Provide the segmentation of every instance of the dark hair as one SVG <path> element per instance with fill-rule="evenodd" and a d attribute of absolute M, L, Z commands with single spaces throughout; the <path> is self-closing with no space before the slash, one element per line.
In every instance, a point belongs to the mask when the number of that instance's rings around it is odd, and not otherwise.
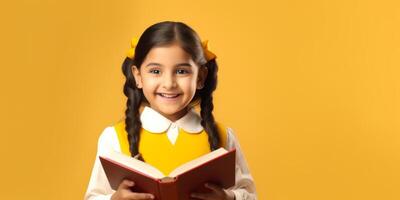
<path fill-rule="evenodd" d="M 127 58 L 123 61 L 122 70 L 126 78 L 123 90 L 127 98 L 125 116 L 125 129 L 128 134 L 128 139 L 130 148 L 131 156 L 136 156 L 139 152 L 139 145 L 141 125 L 139 109 L 143 102 L 147 102 L 142 90 L 136 87 L 136 82 L 132 73 L 131 65 L 135 65 L 139 69 L 147 54 L 153 47 L 177 43 L 181 46 L 184 51 L 191 55 L 193 60 L 198 66 L 208 68 L 208 73 L 203 88 L 197 90 L 189 105 L 192 107 L 200 104 L 201 109 L 200 114 L 202 119 L 201 124 L 207 133 L 211 151 L 220 147 L 220 140 L 217 127 L 212 113 L 214 106 L 212 92 L 216 89 L 217 81 L 217 75 L 218 67 L 215 59 L 207 61 L 204 55 L 203 49 L 201 45 L 201 40 L 195 31 L 187 25 L 181 22 L 166 21 L 155 24 L 147 28 L 140 37 L 136 46 L 133 59 Z"/>

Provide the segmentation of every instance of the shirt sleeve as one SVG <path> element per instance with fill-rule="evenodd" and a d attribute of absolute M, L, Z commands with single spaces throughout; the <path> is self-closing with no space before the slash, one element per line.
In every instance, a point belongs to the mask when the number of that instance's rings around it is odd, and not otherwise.
<path fill-rule="evenodd" d="M 236 154 L 235 177 L 235 185 L 226 190 L 232 190 L 235 196 L 235 200 L 257 200 L 257 196 L 256 191 L 254 180 L 250 172 L 246 161 L 240 147 L 239 143 L 236 138 L 234 132 L 231 128 L 227 128 L 227 135 L 228 133 L 227 140 L 226 149 L 230 150 L 236 148 Z"/>
<path fill-rule="evenodd" d="M 95 159 L 86 193 L 85 192 L 84 200 L 110 200 L 112 195 L 116 191 L 111 188 L 103 168 L 100 161 L 99 156 L 107 152 L 112 149 L 116 151 L 120 151 L 118 140 L 113 127 L 106 127 L 103 131 L 99 137 L 98 141 L 96 157 Z"/>

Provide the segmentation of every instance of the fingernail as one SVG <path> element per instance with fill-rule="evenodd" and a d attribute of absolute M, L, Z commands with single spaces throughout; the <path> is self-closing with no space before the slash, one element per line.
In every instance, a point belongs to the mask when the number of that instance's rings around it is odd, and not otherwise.
<path fill-rule="evenodd" d="M 154 199 L 154 195 L 150 195 L 150 198 L 153 199 Z"/>

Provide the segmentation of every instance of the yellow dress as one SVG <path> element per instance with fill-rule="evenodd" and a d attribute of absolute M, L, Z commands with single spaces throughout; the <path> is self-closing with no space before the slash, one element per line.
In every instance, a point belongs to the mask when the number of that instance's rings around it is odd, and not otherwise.
<path fill-rule="evenodd" d="M 139 150 L 145 162 L 157 168 L 166 175 L 167 175 L 174 169 L 180 165 L 210 152 L 208 136 L 204 129 L 199 134 L 191 134 L 182 129 L 179 129 L 179 136 L 174 145 L 169 141 L 165 132 L 161 134 L 154 134 L 141 127 L 140 135 Z M 118 138 L 122 153 L 131 156 L 127 134 L 125 130 L 125 121 L 123 120 L 114 125 Z M 217 123 L 217 125 L 221 142 L 221 147 L 225 147 L 227 140 L 227 134 L 224 127 Z"/>

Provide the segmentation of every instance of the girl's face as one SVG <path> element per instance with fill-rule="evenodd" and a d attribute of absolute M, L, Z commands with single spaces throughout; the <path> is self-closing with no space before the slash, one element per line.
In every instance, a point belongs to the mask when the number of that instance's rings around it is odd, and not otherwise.
<path fill-rule="evenodd" d="M 207 75 L 207 70 L 204 66 L 200 68 L 192 59 L 191 56 L 184 51 L 178 44 L 173 44 L 166 46 L 160 46 L 152 48 L 148 53 L 138 71 L 136 66 L 132 65 L 132 71 L 136 81 L 138 88 L 142 88 L 145 97 L 150 104 L 150 107 L 157 111 L 172 121 L 175 121 L 183 116 L 188 112 L 187 107 L 194 96 L 196 89 L 201 89 L 204 85 L 204 81 Z"/>

